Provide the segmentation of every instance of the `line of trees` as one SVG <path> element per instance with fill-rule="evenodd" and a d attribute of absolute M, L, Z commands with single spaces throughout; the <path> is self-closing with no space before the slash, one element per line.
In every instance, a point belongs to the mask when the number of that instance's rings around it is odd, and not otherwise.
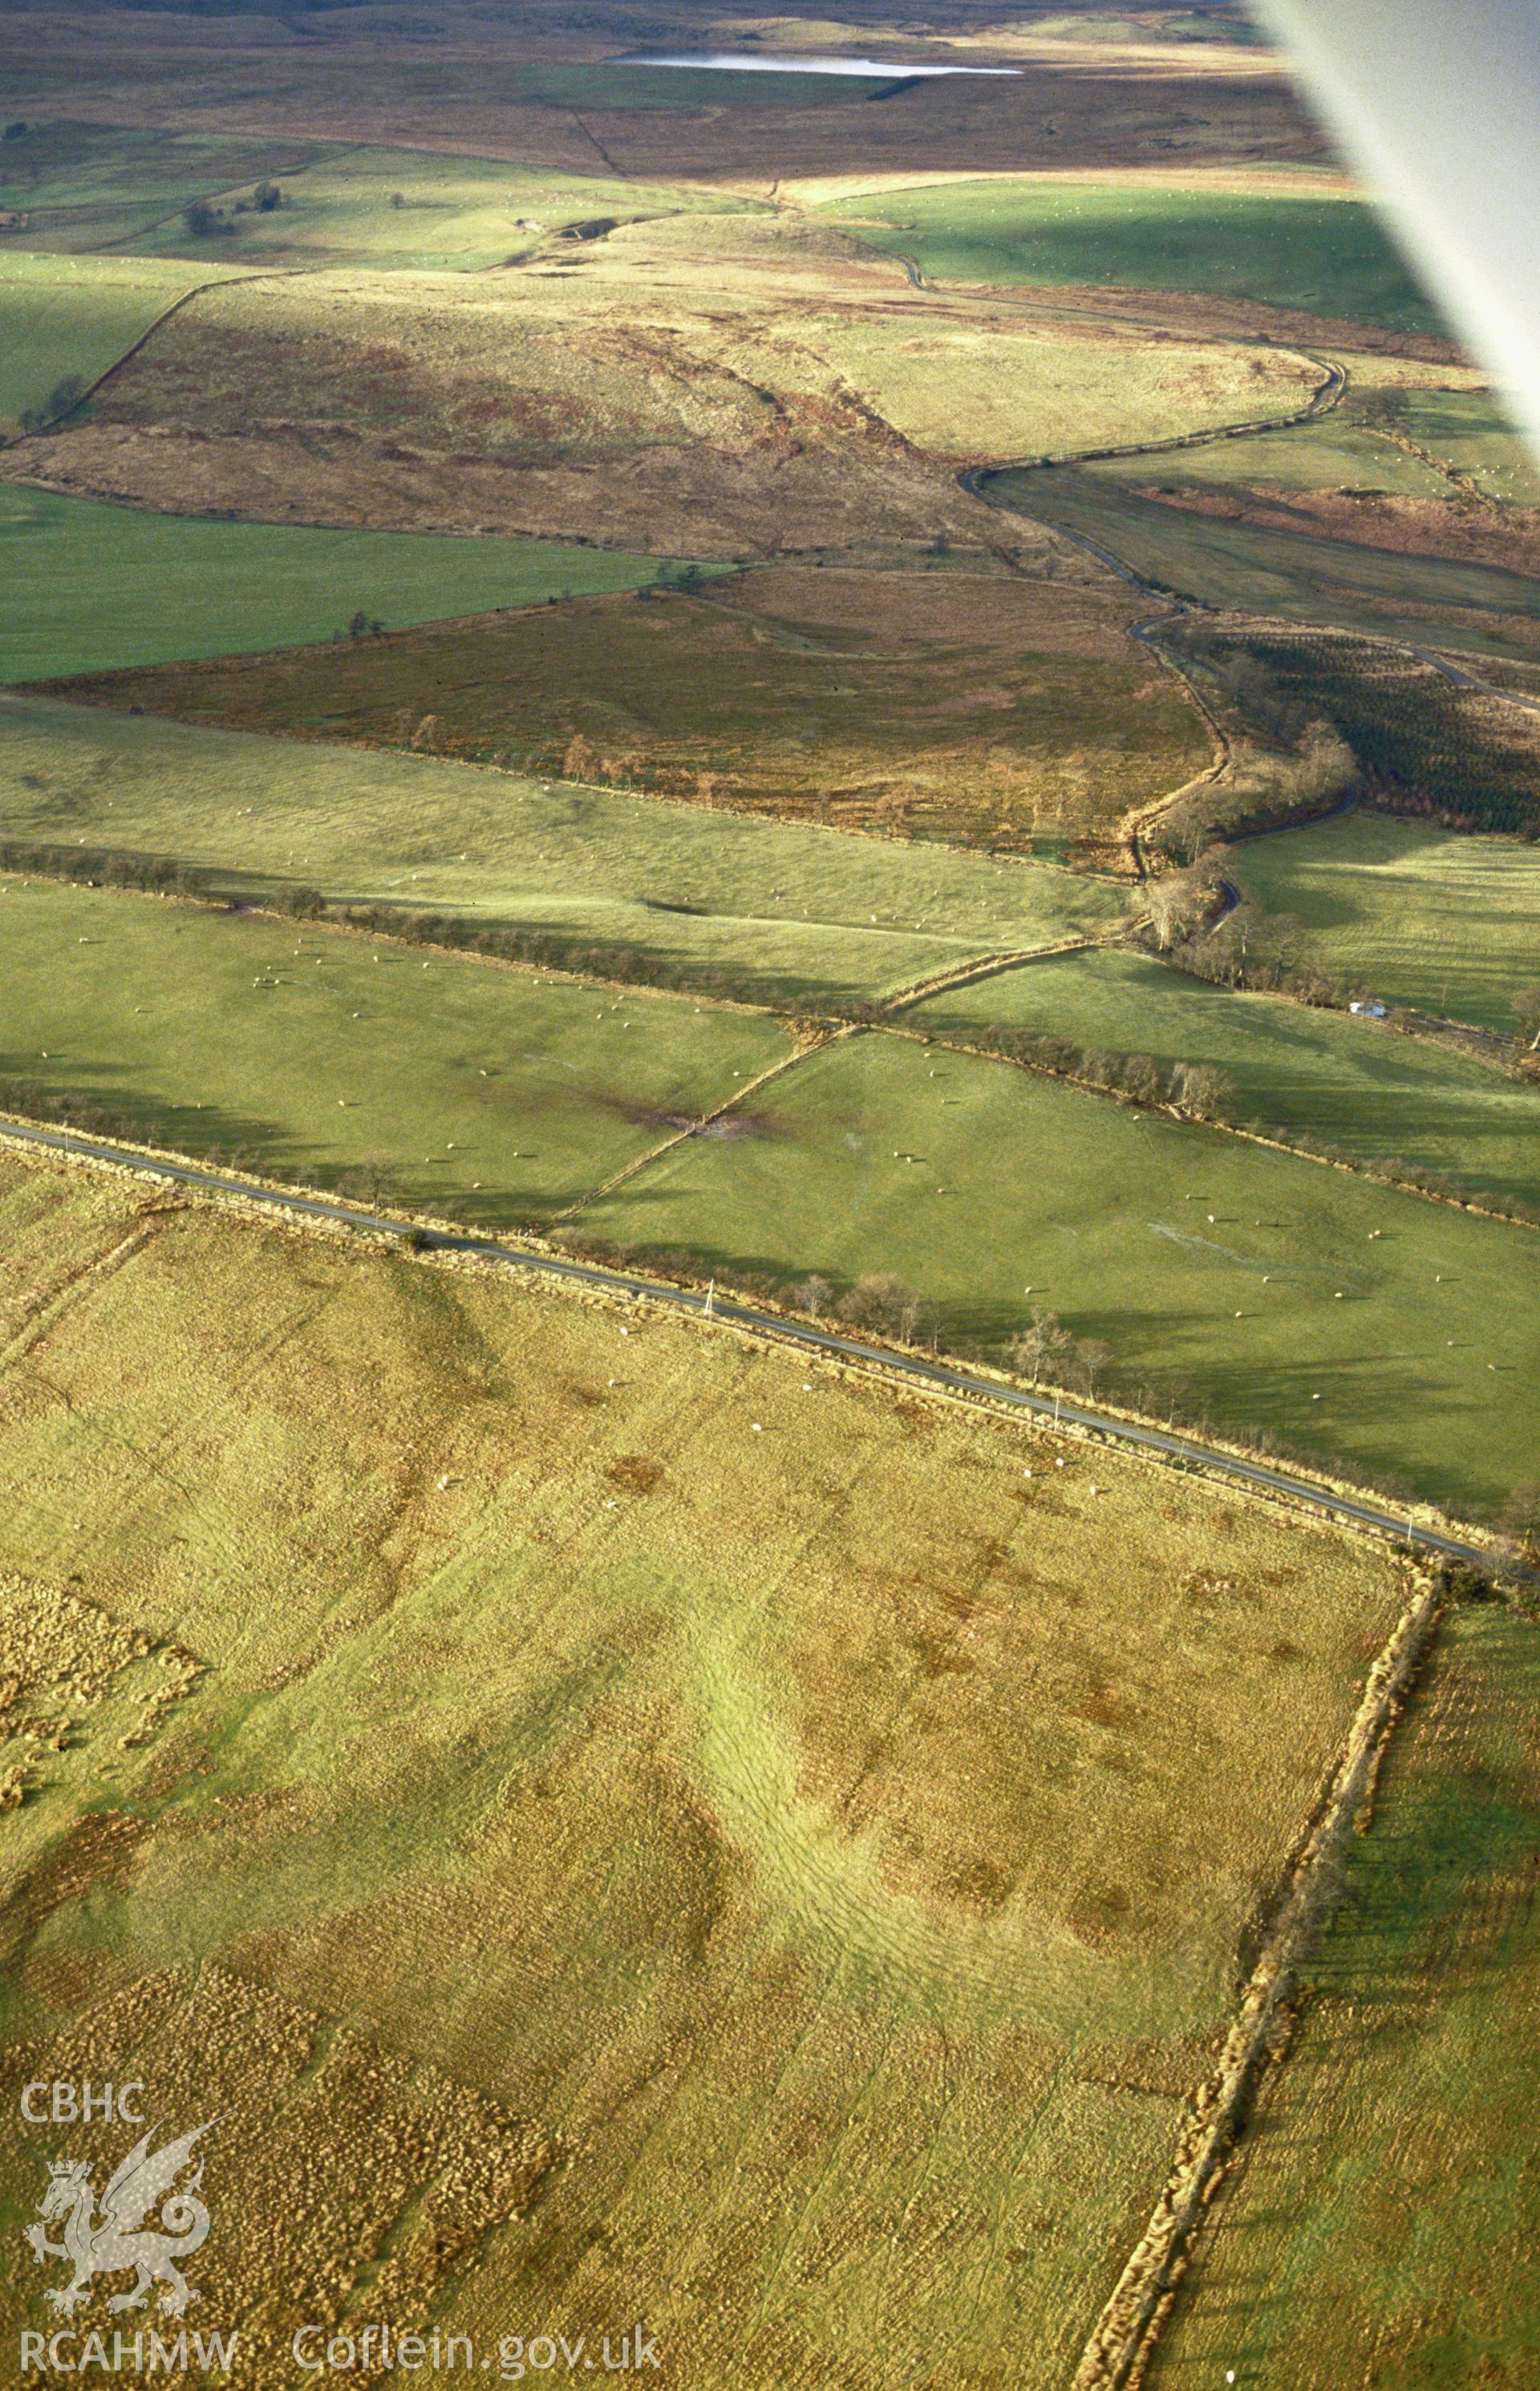
<path fill-rule="evenodd" d="M 218 901 L 218 894 L 210 875 L 175 859 L 80 846 L 63 847 L 0 839 L 0 871 L 63 880 L 71 884 L 133 888 L 151 893 L 190 896 Z"/>
<path fill-rule="evenodd" d="M 1293 1123 L 1272 1121 L 1252 1112 L 1234 1079 L 1219 1066 L 1179 1060 L 1163 1066 L 1148 1054 L 1109 1053 L 1054 1035 L 1009 1026 L 949 1032 L 947 1044 L 984 1053 L 1108 1093 L 1122 1101 L 1166 1108 L 1185 1118 L 1268 1138 L 1297 1152 L 1454 1203 L 1478 1202 L 1483 1210 L 1526 1224 L 1540 1225 L 1540 1207 L 1518 1195 L 1471 1187 L 1448 1173 L 1394 1155 L 1365 1157 Z M 1540 993 L 1537 989 L 1534 1021 L 1540 1032 Z"/>
<path fill-rule="evenodd" d="M 809 991 L 799 986 L 788 989 L 779 976 L 731 964 L 658 953 L 562 930 L 519 924 L 489 925 L 455 915 L 331 900 L 315 887 L 292 884 L 252 892 L 250 901 L 289 918 L 330 923 L 414 944 L 427 944 L 603 979 L 789 1013 L 806 1002 Z M 229 878 L 175 859 L 82 846 L 61 847 L 0 839 L 0 871 L 189 898 L 226 909 L 238 902 Z"/>
<path fill-rule="evenodd" d="M 938 1307 L 924 1299 L 893 1273 L 879 1273 L 861 1276 L 841 1295 L 827 1279 L 814 1273 L 784 1291 L 792 1308 L 818 1320 L 830 1320 L 907 1345 L 937 1341 L 940 1333 L 941 1314 Z"/>
<path fill-rule="evenodd" d="M 1236 744 L 1226 770 L 1215 781 L 1201 783 L 1158 816 L 1145 841 L 1158 856 L 1189 865 L 1218 840 L 1235 840 L 1261 831 L 1320 817 L 1363 791 L 1365 782 L 1356 756 L 1335 726 L 1319 718 L 1304 725 L 1292 745 Z"/>
<path fill-rule="evenodd" d="M 1158 1376 L 1121 1366 L 1106 1340 L 1071 1330 L 1046 1307 L 1034 1307 L 1027 1326 L 1005 1335 L 974 1333 L 948 1308 L 928 1303 L 896 1277 L 884 1274 L 859 1279 L 841 1292 L 825 1276 L 790 1278 L 687 1249 L 615 1243 L 577 1226 L 557 1230 L 551 1241 L 587 1259 L 654 1274 L 672 1283 L 732 1291 L 757 1304 L 856 1328 L 895 1343 L 924 1344 L 958 1361 L 1007 1365 L 1034 1386 L 1058 1387 L 1122 1406 L 1210 1440 L 1218 1431 L 1207 1405 L 1171 1373 Z M 1339 1474 L 1341 1460 L 1285 1441 L 1274 1429 L 1230 1422 L 1222 1431 L 1231 1441 L 1284 1463 Z M 1412 1489 L 1395 1474 L 1355 1464 L 1356 1482 L 1392 1500 L 1411 1501 Z"/>
<path fill-rule="evenodd" d="M 412 943 L 424 943 L 570 972 L 576 976 L 617 981 L 717 1000 L 782 1009 L 805 997 L 802 989 L 787 990 L 775 976 L 757 973 L 750 967 L 660 953 L 625 944 L 605 942 L 564 930 L 514 924 L 486 925 L 458 916 L 330 902 L 316 890 L 296 889 L 271 899 L 278 909 L 307 918 L 326 919 Z"/>
<path fill-rule="evenodd" d="M 1006 1350 L 1012 1367 L 1035 1388 L 1044 1379 L 1093 1397 L 1115 1369 L 1116 1357 L 1112 1347 L 1100 1338 L 1076 1336 L 1048 1307 L 1033 1306 L 1029 1327 L 1011 1338 Z"/>
<path fill-rule="evenodd" d="M 1169 1106 L 1193 1118 L 1223 1122 L 1237 1121 L 1241 1108 L 1240 1092 L 1226 1073 L 1211 1065 L 1181 1061 L 1164 1066 L 1146 1053 L 1119 1053 L 1081 1044 L 1069 1039 L 1013 1025 L 995 1025 L 950 1032 L 947 1043 L 994 1055 L 1027 1067 L 1074 1080 L 1145 1105 Z"/>
<path fill-rule="evenodd" d="M 1315 1007 L 1341 1007 L 1366 991 L 1362 982 L 1345 979 L 1328 966 L 1316 935 L 1301 917 L 1284 911 L 1262 913 L 1236 891 L 1226 876 L 1231 859 L 1222 847 L 1201 851 L 1188 868 L 1165 872 L 1142 885 L 1133 899 L 1135 934 L 1140 943 L 1183 972 L 1218 985 L 1279 991 Z"/>

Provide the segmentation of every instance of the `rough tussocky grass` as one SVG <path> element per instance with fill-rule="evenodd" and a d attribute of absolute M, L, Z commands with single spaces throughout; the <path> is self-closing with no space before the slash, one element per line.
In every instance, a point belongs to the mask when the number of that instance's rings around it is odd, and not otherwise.
<path fill-rule="evenodd" d="M 99 1701 L 41 1685 L 24 1706 L 76 1720 L 64 1750 L 14 1738 L 31 1789 L 6 1832 L 7 2024 L 31 2073 L 143 2075 L 178 2126 L 234 2110 L 210 2142 L 201 2323 L 240 2324 L 275 2374 L 297 2320 L 331 2316 L 373 2257 L 384 2272 L 346 2295 L 350 2322 L 431 2294 L 435 2320 L 491 2342 L 516 2327 L 597 2338 L 642 2315 L 682 2391 L 834 2385 L 894 2391 L 924 2371 L 944 2391 L 1003 2369 L 1038 2391 L 1061 2384 L 1165 2173 L 1177 2114 L 1228 2019 L 1238 1942 L 1309 1815 L 1398 1599 L 1393 1566 L 1371 1547 L 1106 1454 L 892 1394 L 713 1332 L 252 1224 L 146 1190 L 0 1160 L 6 1369 L 0 1380 L 0 1572 L 70 1598 L 197 1666 L 144 1736 L 155 1655 L 97 1672 Z M 6 2179 L 21 2204 L 49 2152 L 7 2100 Z M 487 2169 L 499 2151 L 520 2165 L 490 2216 Z M 4 2316 L 35 2298 L 32 2268 L 9 2270 Z M 437 2191 L 450 2117 L 462 2171 Z M 320 2145 L 334 2160 L 311 2184 L 298 2154 Z"/>

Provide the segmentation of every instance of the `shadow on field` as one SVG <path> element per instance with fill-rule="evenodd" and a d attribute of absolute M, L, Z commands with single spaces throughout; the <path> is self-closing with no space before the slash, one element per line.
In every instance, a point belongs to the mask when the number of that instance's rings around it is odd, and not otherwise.
<path fill-rule="evenodd" d="M 350 1176 L 346 1169 L 328 1170 L 274 1123 L 214 1104 L 175 1104 L 148 1097 L 124 1085 L 124 1066 L 97 1060 L 83 1064 L 60 1056 L 60 1078 L 43 1079 L 36 1070 L 37 1057 L 0 1049 L 0 1108 L 28 1119 L 190 1156 L 203 1162 L 235 1164 L 281 1179 L 304 1175 L 330 1186 Z"/>

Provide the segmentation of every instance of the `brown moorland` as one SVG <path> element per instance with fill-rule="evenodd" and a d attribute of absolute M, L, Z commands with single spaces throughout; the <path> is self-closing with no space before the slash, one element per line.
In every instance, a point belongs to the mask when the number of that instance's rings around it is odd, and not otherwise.
<path fill-rule="evenodd" d="M 96 676 L 55 684 L 58 695 L 242 730 L 388 745 L 586 781 L 606 778 L 670 796 L 827 824 L 1029 852 L 1034 835 L 1081 837 L 1178 786 L 1210 761 L 1210 735 L 1173 678 L 1126 630 L 1141 610 L 1132 599 L 937 562 L 926 571 L 761 568 L 691 594 L 677 590 L 638 601 L 577 600 L 402 634 L 260 655 Z"/>
<path fill-rule="evenodd" d="M 235 512 L 283 521 L 528 532 L 717 558 L 944 538 L 1032 560 L 1068 551 L 1040 527 L 986 508 L 956 483 L 958 465 L 1093 440 L 1118 445 L 1298 411 L 1321 376 L 1299 355 L 1027 314 L 979 296 L 913 290 L 895 260 L 861 256 L 845 236 L 790 218 L 677 217 L 628 226 L 550 257 L 485 274 L 323 272 L 248 281 L 193 300 L 101 385 L 83 423 L 19 445 L 0 462 L 6 476 L 184 512 Z"/>
<path fill-rule="evenodd" d="M 708 90 L 684 107 L 625 106 L 603 81 L 542 100 L 527 73 L 531 60 L 590 62 L 671 37 L 688 49 L 742 45 L 745 35 L 778 48 L 776 20 L 645 7 L 555 6 L 499 20 L 489 13 L 446 32 L 440 10 L 408 6 L 331 17 L 322 44 L 280 17 L 162 14 L 114 8 L 18 9 L 0 19 L 0 79 L 35 110 L 46 105 L 84 120 L 214 132 L 281 132 L 284 137 L 395 143 L 558 166 L 767 188 L 791 176 L 926 168 L 935 171 L 1315 159 L 1322 149 L 1275 58 L 1223 46 L 1079 44 L 998 54 L 1019 70 L 1010 82 L 940 78 L 900 83 L 853 106 L 819 97 L 724 109 Z M 928 14 L 914 29 L 931 38 L 908 44 L 892 14 L 851 8 L 847 21 L 820 28 L 828 47 L 864 51 L 881 35 L 912 60 L 990 64 L 989 15 L 977 7 Z M 1021 29 L 1020 5 L 993 12 L 1001 26 Z M 947 48 L 948 32 L 968 35 L 967 47 Z"/>
<path fill-rule="evenodd" d="M 1134 496 L 1223 521 L 1352 543 L 1393 553 L 1451 559 L 1533 575 L 1540 573 L 1540 510 L 1489 504 L 1469 498 L 1440 499 L 1398 496 L 1390 492 L 1322 491 L 1208 491 L 1153 485 L 1133 489 Z"/>

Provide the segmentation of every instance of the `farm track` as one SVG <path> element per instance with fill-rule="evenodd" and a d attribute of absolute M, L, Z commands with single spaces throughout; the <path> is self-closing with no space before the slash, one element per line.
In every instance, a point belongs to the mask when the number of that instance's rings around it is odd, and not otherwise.
<path fill-rule="evenodd" d="M 964 468 L 957 476 L 964 492 L 1000 512 L 1026 513 L 990 493 L 987 479 L 1003 471 L 1028 471 L 1134 456 L 1168 454 L 1301 427 L 1334 410 L 1348 392 L 1347 369 L 1301 348 L 1284 352 L 1304 358 L 1323 377 L 1306 405 L 1289 416 L 1243 421 L 1151 442 L 1112 446 Z M 1136 882 L 1149 877 L 1142 836 L 1146 826 L 1192 790 L 1216 782 L 1230 767 L 1233 748 L 1227 733 L 1188 673 L 1162 649 L 1158 636 L 1162 627 L 1189 616 L 1196 610 L 1148 583 L 1114 552 L 1085 535 L 1044 525 L 1091 555 L 1138 593 L 1163 601 L 1166 611 L 1129 627 L 1128 637 L 1145 646 L 1180 688 L 1215 743 L 1211 765 L 1155 805 L 1144 808 L 1122 826 Z M 1138 327 L 1140 318 L 1053 308 L 1050 304 L 996 296 L 992 304 L 1033 316 Z M 911 286 L 921 291 L 936 291 L 912 259 L 899 258 Z M 1225 345 L 1253 348 L 1261 343 L 1227 337 Z"/>
<path fill-rule="evenodd" d="M 1134 456 L 1165 454 L 1299 428 L 1336 409 L 1348 391 L 1347 369 L 1303 348 L 1285 349 L 1235 336 L 1216 336 L 1224 345 L 1244 348 L 1266 347 L 1270 355 L 1291 355 L 1304 359 L 1322 377 L 1305 406 L 1289 415 L 1241 421 L 1151 442 L 1127 444 L 963 468 L 956 476 L 963 492 L 1000 513 L 1016 514 L 1087 552 L 1140 595 L 1160 601 L 1165 610 L 1128 627 L 1128 637 L 1144 646 L 1177 686 L 1210 734 L 1216 751 L 1209 767 L 1120 825 L 1135 882 L 1149 877 L 1143 840 L 1144 828 L 1191 791 L 1217 781 L 1230 767 L 1233 751 L 1229 735 L 1190 676 L 1159 644 L 1159 628 L 1188 616 L 1196 610 L 1145 580 L 1115 552 L 1084 535 L 1044 523 L 989 491 L 988 479 L 1004 471 L 1028 471 Z M 1111 325 L 1120 329 L 1163 329 L 1155 321 L 1119 314 L 1053 307 L 1051 303 L 1017 300 L 990 292 L 989 304 L 1038 318 Z M 878 249 L 855 238 L 854 245 L 872 256 L 899 264 L 912 289 L 946 296 L 909 255 Z"/>
<path fill-rule="evenodd" d="M 1402 651 L 1434 669 L 1452 685 L 1514 706 L 1526 713 L 1540 714 L 1540 698 L 1526 696 L 1521 692 L 1506 690 L 1486 680 L 1454 662 L 1451 657 L 1438 651 L 1406 644 Z"/>
<path fill-rule="evenodd" d="M 212 1196 L 239 1199 L 302 1221 L 311 1221 L 413 1243 L 414 1249 L 469 1257 L 631 1300 L 640 1300 L 827 1357 L 888 1380 L 908 1384 L 1126 1447 L 1136 1454 L 1209 1477 L 1404 1547 L 1481 1568 L 1486 1561 L 1481 1546 L 1361 1497 L 1187 1436 L 1064 1397 L 1005 1383 L 936 1359 L 865 1344 L 860 1339 L 697 1289 L 462 1231 L 431 1228 L 328 1196 L 247 1180 L 178 1157 L 7 1118 L 0 1124 L 0 1142 L 123 1170 Z"/>

